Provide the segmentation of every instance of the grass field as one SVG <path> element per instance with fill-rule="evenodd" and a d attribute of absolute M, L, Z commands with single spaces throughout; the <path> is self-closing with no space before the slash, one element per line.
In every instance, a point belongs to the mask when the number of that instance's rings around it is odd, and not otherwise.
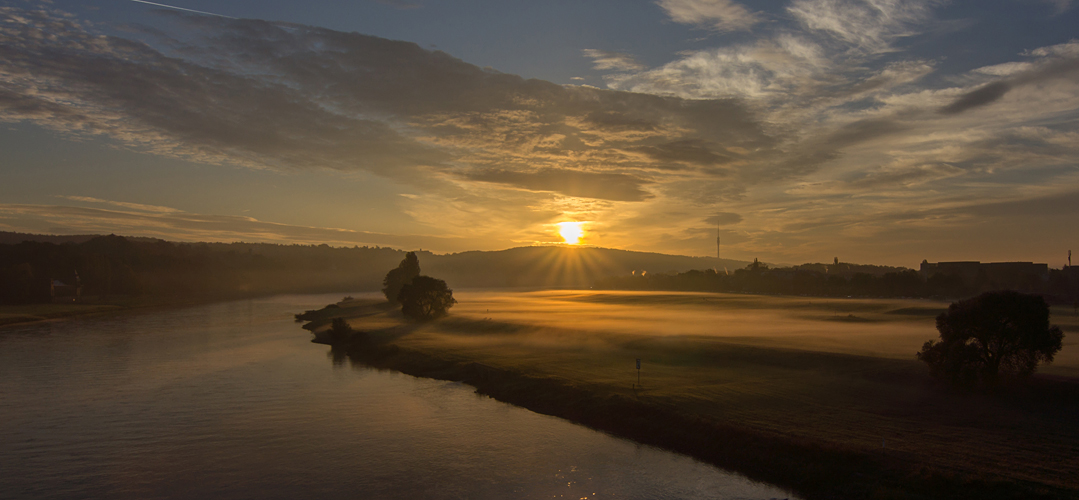
<path fill-rule="evenodd" d="M 1065 348 L 1029 389 L 1009 388 L 998 394 L 956 394 L 936 384 L 913 356 L 924 341 L 937 337 L 933 319 L 948 303 L 913 300 L 828 299 L 725 294 L 565 291 L 510 293 L 464 291 L 449 317 L 427 324 L 404 323 L 395 310 L 343 307 L 339 313 L 361 315 L 349 321 L 357 329 L 375 332 L 403 348 L 532 375 L 560 379 L 599 394 L 618 394 L 772 435 L 817 443 L 855 452 L 884 454 L 913 468 L 973 475 L 992 480 L 1028 481 L 1079 491 L 1079 385 L 1048 380 L 1079 377 L 1079 322 L 1071 309 L 1054 310 L 1053 322 L 1066 330 Z M 634 358 L 643 359 L 638 387 Z"/>

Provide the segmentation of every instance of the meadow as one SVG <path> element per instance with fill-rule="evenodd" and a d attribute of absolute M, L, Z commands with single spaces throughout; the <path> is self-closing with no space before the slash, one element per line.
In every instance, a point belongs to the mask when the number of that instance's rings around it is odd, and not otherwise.
<path fill-rule="evenodd" d="M 1065 497 L 1079 491 L 1079 352 L 1079 320 L 1072 309 L 1054 309 L 1052 321 L 1066 330 L 1065 349 L 1027 385 L 1008 386 L 995 393 L 954 391 L 935 382 L 914 355 L 925 341 L 938 337 L 933 320 L 949 303 L 920 300 L 872 299 L 832 299 L 734 294 L 555 290 L 527 292 L 460 291 L 451 315 L 430 323 L 408 323 L 395 311 L 363 300 L 342 302 L 335 315 L 349 317 L 351 326 L 404 349 L 459 363 L 476 363 L 498 371 L 554 380 L 590 395 L 616 396 L 698 417 L 720 426 L 739 429 L 779 442 L 796 442 L 857 456 L 878 458 L 911 474 L 941 474 L 983 481 L 1021 484 L 1056 491 L 1050 497 Z M 634 361 L 641 358 L 640 385 Z M 317 332 L 327 320 L 311 324 Z"/>

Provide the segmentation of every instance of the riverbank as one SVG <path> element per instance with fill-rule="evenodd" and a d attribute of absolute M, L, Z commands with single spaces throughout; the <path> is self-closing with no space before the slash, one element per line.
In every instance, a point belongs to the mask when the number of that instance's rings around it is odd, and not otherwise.
<path fill-rule="evenodd" d="M 1031 388 L 996 394 L 952 394 L 934 384 L 912 356 L 856 355 L 861 343 L 874 342 L 899 350 L 909 336 L 933 337 L 932 318 L 939 304 L 884 301 L 817 302 L 801 299 L 692 294 L 559 293 L 555 295 L 494 295 L 478 300 L 463 300 L 452 316 L 427 324 L 406 323 L 393 310 L 375 309 L 374 303 L 342 303 L 312 324 L 317 334 L 331 316 L 351 317 L 352 327 L 367 332 L 372 344 L 334 347 L 335 354 L 356 362 L 418 376 L 463 381 L 498 399 L 642 442 L 685 453 L 718 466 L 794 490 L 807 498 L 1073 498 L 1079 491 L 1079 433 L 1072 424 L 1079 405 L 1079 391 L 1074 383 L 1037 378 Z M 660 327 L 670 312 L 692 324 L 694 314 L 721 314 L 727 325 L 703 318 L 724 336 Z M 601 311 L 641 326 L 642 333 L 623 326 L 616 332 L 603 330 Z M 791 336 L 778 336 L 766 328 L 741 332 L 752 320 L 781 325 Z M 633 358 L 643 358 L 642 385 L 637 386 Z"/>
<path fill-rule="evenodd" d="M 185 307 L 236 300 L 257 298 L 275 294 L 261 293 L 248 293 L 242 294 L 211 294 L 195 296 L 170 296 L 166 297 L 146 296 L 127 296 L 117 295 L 106 297 L 86 297 L 77 302 L 45 303 L 0 305 L 0 328 L 30 323 L 65 319 L 80 316 L 92 316 L 138 310 L 148 310 Z"/>
<path fill-rule="evenodd" d="M 104 304 L 68 304 L 36 304 L 0 305 L 0 328 L 5 326 L 57 319 L 87 314 L 101 313 L 123 309 L 121 306 Z"/>

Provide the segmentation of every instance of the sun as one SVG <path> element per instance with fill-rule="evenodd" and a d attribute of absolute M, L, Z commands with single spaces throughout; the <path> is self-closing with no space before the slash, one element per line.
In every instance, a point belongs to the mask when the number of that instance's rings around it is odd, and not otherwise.
<path fill-rule="evenodd" d="M 557 224 L 559 227 L 559 233 L 567 245 L 578 245 L 585 232 L 582 227 L 583 222 L 562 222 Z"/>

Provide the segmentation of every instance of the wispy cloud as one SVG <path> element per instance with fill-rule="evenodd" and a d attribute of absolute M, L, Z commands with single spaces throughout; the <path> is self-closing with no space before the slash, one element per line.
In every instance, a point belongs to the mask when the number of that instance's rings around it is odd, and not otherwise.
<path fill-rule="evenodd" d="M 1073 0 L 1040 0 L 1044 3 L 1050 4 L 1054 7 L 1056 15 L 1064 12 L 1071 8 Z"/>
<path fill-rule="evenodd" d="M 787 35 L 771 40 L 765 40 L 753 43 L 691 52 L 679 59 L 657 68 L 637 73 L 611 75 L 606 78 L 609 86 L 621 90 L 674 95 L 691 99 L 714 98 L 757 98 L 772 94 L 790 94 L 798 86 L 811 80 L 834 67 L 834 63 L 826 58 L 821 48 L 807 39 Z"/>
<path fill-rule="evenodd" d="M 420 8 L 422 6 L 418 3 L 399 0 L 375 0 L 376 2 L 392 7 L 403 10 L 411 10 Z"/>
<path fill-rule="evenodd" d="M 292 225 L 267 222 L 248 217 L 187 213 L 178 211 L 149 213 L 139 208 L 132 210 L 114 210 L 74 206 L 15 204 L 0 204 L 0 226 L 9 231 L 26 232 L 55 232 L 58 228 L 69 234 L 121 233 L 142 235 L 180 241 L 237 241 L 283 243 L 331 243 L 339 245 L 381 245 L 410 248 L 438 246 L 451 247 L 462 244 L 457 239 L 426 235 L 396 235 L 343 229 Z"/>
<path fill-rule="evenodd" d="M 742 216 L 736 213 L 728 212 L 720 212 L 706 218 L 705 218 L 704 222 L 709 225 L 722 226 L 737 224 L 743 220 Z"/>
<path fill-rule="evenodd" d="M 1010 91 L 1020 86 L 1041 84 L 1052 80 L 1072 78 L 1079 74 L 1079 41 L 1074 40 L 1068 43 L 1035 49 L 1027 54 L 1036 58 L 1034 62 L 1027 62 L 995 65 L 991 67 L 975 69 L 976 73 L 1005 77 L 964 93 L 946 106 L 939 109 L 942 114 L 955 114 L 990 104 L 1001 99 Z"/>
<path fill-rule="evenodd" d="M 874 53 L 894 50 L 893 43 L 896 39 L 916 34 L 922 23 L 929 19 L 935 0 L 794 0 L 786 10 L 809 29 L 824 32 L 858 50 Z"/>
<path fill-rule="evenodd" d="M 73 201 L 100 204 L 104 204 L 129 209 L 145 212 L 158 213 L 179 213 L 183 211 L 168 207 L 154 205 L 140 204 L 127 202 L 107 200 L 83 196 L 76 196 L 60 195 L 56 197 Z"/>
<path fill-rule="evenodd" d="M 129 0 L 132 2 L 155 6 L 158 7 L 176 10 L 192 13 L 234 19 L 233 17 L 204 11 L 197 10 L 148 1 L 146 0 Z"/>
<path fill-rule="evenodd" d="M 595 49 L 584 49 L 582 52 L 586 57 L 591 58 L 595 69 L 603 71 L 611 70 L 618 71 L 639 71 L 645 69 L 644 65 L 636 61 L 631 55 L 622 53 L 606 51 Z"/>
<path fill-rule="evenodd" d="M 529 190 L 557 192 L 572 196 L 618 201 L 641 201 L 654 196 L 641 188 L 647 181 L 630 175 L 611 173 L 592 173 L 558 169 L 543 169 L 535 172 L 526 172 L 499 170 L 481 170 L 468 174 L 469 178 L 477 181 L 510 185 Z"/>
<path fill-rule="evenodd" d="M 723 31 L 747 30 L 760 21 L 760 17 L 747 9 L 743 6 L 730 0 L 659 0 L 657 3 L 674 22 Z"/>

